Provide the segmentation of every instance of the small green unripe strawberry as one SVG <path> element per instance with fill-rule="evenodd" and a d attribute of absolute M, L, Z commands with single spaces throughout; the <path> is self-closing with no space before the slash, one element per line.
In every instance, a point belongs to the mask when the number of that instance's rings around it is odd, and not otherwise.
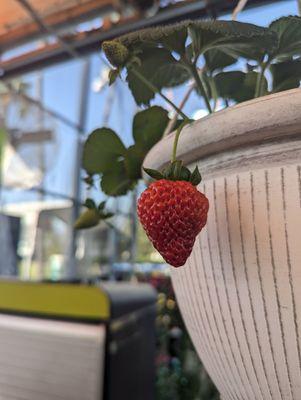
<path fill-rule="evenodd" d="M 88 209 L 82 213 L 78 218 L 75 223 L 74 226 L 75 229 L 84 229 L 96 226 L 99 223 L 100 219 L 100 215 L 97 209 Z"/>
<path fill-rule="evenodd" d="M 115 67 L 120 67 L 124 66 L 129 57 L 129 52 L 127 48 L 122 44 L 116 40 L 111 40 L 113 41 L 106 41 L 102 43 L 102 48 L 107 58 L 111 64 Z"/>

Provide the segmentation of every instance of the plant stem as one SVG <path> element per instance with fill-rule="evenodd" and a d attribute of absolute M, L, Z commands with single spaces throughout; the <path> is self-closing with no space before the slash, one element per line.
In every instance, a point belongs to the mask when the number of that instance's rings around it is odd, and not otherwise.
<path fill-rule="evenodd" d="M 190 63 L 192 62 L 187 62 L 186 64 L 192 74 L 197 86 L 200 91 L 202 96 L 203 96 L 205 102 L 209 113 L 212 113 L 213 112 L 211 107 L 209 99 L 206 92 L 203 84 L 199 75 L 198 70 L 195 64 Z"/>
<path fill-rule="evenodd" d="M 177 129 L 175 135 L 173 146 L 172 154 L 171 158 L 171 162 L 177 161 L 176 160 L 176 156 L 178 143 L 180 134 L 182 130 L 187 123 L 188 122 L 183 122 Z"/>
<path fill-rule="evenodd" d="M 172 106 L 179 115 L 181 115 L 184 120 L 188 120 L 188 118 L 186 114 L 181 110 L 167 97 L 154 85 L 148 80 L 139 72 L 134 68 L 132 66 L 131 71 L 141 82 L 142 82 L 154 93 L 160 95 L 166 102 Z"/>
<path fill-rule="evenodd" d="M 254 97 L 256 98 L 261 96 L 263 87 L 264 78 L 264 74 L 267 67 L 267 63 L 263 63 L 262 65 L 261 63 L 261 68 L 259 73 L 258 76 L 256 84 L 255 93 Z"/>
<path fill-rule="evenodd" d="M 164 137 L 171 133 L 173 130 L 177 122 L 178 114 L 179 113 L 175 113 L 174 117 L 170 120 L 163 134 L 163 138 Z M 193 90 L 194 88 L 195 90 L 195 83 L 193 83 L 189 88 L 186 93 L 179 106 L 180 109 L 182 109 L 188 100 Z"/>
<path fill-rule="evenodd" d="M 218 97 L 218 94 L 216 85 L 215 81 L 212 76 L 211 74 L 210 78 L 212 79 L 211 82 L 211 86 L 212 96 L 214 101 L 213 106 L 213 113 L 216 109 Z"/>

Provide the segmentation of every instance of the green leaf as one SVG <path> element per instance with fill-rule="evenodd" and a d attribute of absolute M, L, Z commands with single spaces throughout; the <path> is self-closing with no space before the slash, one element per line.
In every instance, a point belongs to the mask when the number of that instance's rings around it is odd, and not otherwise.
<path fill-rule="evenodd" d="M 185 33 L 187 32 L 187 27 L 192 21 L 184 21 L 179 23 L 162 26 L 153 27 L 140 30 L 121 36 L 117 40 L 127 47 L 135 49 L 140 46 L 144 47 L 145 45 L 149 46 L 151 44 L 165 43 L 169 43 L 173 48 L 176 52 L 176 47 L 182 49 L 184 44 L 186 44 L 182 42 L 186 39 Z M 176 43 L 177 39 L 179 41 Z"/>
<path fill-rule="evenodd" d="M 226 72 L 222 72 L 214 76 L 214 80 L 218 96 L 224 99 L 233 99 L 239 89 L 240 90 L 243 84 L 245 76 L 245 73 L 241 71 L 230 71 Z"/>
<path fill-rule="evenodd" d="M 167 43 L 169 39 L 173 43 L 172 50 L 178 51 L 175 47 L 177 38 L 182 52 L 184 37 L 186 39 L 185 32 L 188 32 L 192 39 L 193 48 L 196 56 L 211 48 L 222 48 L 224 52 L 227 46 L 237 53 L 246 52 L 252 46 L 253 50 L 265 48 L 272 48 L 276 43 L 276 38 L 274 34 L 267 29 L 252 24 L 233 21 L 210 20 L 193 21 L 189 20 L 175 24 L 144 29 L 123 36 L 118 39 L 122 44 L 131 49 L 142 48 L 151 44 L 153 46 Z"/>
<path fill-rule="evenodd" d="M 168 88 L 175 87 L 181 85 L 187 81 L 191 78 L 189 71 L 178 61 L 172 61 L 159 67 L 151 80 L 158 88 Z"/>
<path fill-rule="evenodd" d="M 167 125 L 169 121 L 168 112 L 164 109 L 158 106 L 153 106 L 145 110 L 138 112 L 135 116 L 133 122 L 133 137 L 137 145 L 142 149 L 146 151 L 150 149 L 161 139 Z"/>
<path fill-rule="evenodd" d="M 258 77 L 258 72 L 249 72 L 245 73 L 241 71 L 230 71 L 228 72 L 222 72 L 216 75 L 214 78 L 215 85 L 217 90 L 218 96 L 224 99 L 231 99 L 237 102 L 237 103 L 249 100 L 253 98 L 255 94 L 256 84 Z M 265 78 L 263 93 L 265 94 L 267 91 L 267 82 Z"/>
<path fill-rule="evenodd" d="M 101 220 L 108 219 L 114 216 L 114 213 L 110 212 L 104 213 L 105 212 L 100 212 L 100 216 Z"/>
<path fill-rule="evenodd" d="M 278 92 L 291 89 L 296 88 L 300 86 L 301 74 L 301 62 L 300 58 L 295 60 L 290 60 L 270 65 L 270 69 L 273 79 L 273 92 Z"/>
<path fill-rule="evenodd" d="M 144 171 L 152 178 L 156 180 L 164 179 L 164 178 L 163 174 L 159 171 L 152 169 L 147 168 L 143 168 Z"/>
<path fill-rule="evenodd" d="M 180 160 L 176 160 L 170 163 L 169 163 L 167 167 L 163 170 L 163 175 L 165 179 L 176 181 L 177 180 L 181 180 L 190 181 L 191 175 L 191 174 L 190 170 L 186 167 L 182 165 L 182 161 Z"/>
<path fill-rule="evenodd" d="M 87 140 L 84 145 L 83 152 L 83 167 L 89 175 L 102 173 L 110 169 L 121 156 L 124 156 L 126 149 L 122 142 L 118 136 L 113 130 L 106 128 L 100 128 L 102 129 L 97 129 L 90 134 Z"/>
<path fill-rule="evenodd" d="M 179 24 L 173 31 L 169 32 L 169 34 L 162 38 L 161 41 L 162 45 L 168 49 L 176 52 L 180 55 L 186 54 L 185 53 L 185 46 L 187 38 L 187 31 L 186 27 Z"/>
<path fill-rule="evenodd" d="M 245 78 L 243 84 L 242 90 L 242 94 L 240 96 L 239 92 L 236 97 L 236 101 L 238 102 L 242 102 L 248 100 L 253 99 L 255 95 L 256 85 L 259 78 L 259 73 L 255 72 L 256 71 L 252 71 L 245 74 Z M 269 94 L 268 88 L 268 84 L 267 80 L 264 76 L 263 79 L 263 85 L 261 93 L 261 97 L 262 96 Z"/>
<path fill-rule="evenodd" d="M 111 69 L 109 72 L 109 86 L 110 86 L 115 82 L 119 75 L 119 69 Z"/>
<path fill-rule="evenodd" d="M 151 45 L 154 46 L 162 45 L 174 50 L 182 54 L 184 45 L 186 41 L 186 32 L 188 32 L 192 40 L 192 48 L 196 57 L 208 50 L 214 48 L 220 48 L 225 52 L 234 56 L 241 56 L 253 59 L 261 59 L 266 49 L 272 50 L 276 43 L 276 35 L 268 29 L 251 24 L 234 21 L 211 20 L 207 21 L 186 21 L 176 24 L 145 29 L 128 34 L 123 36 L 118 39 L 122 44 L 131 49 L 144 48 Z"/>
<path fill-rule="evenodd" d="M 127 150 L 127 152 L 125 158 L 125 168 L 126 166 L 127 176 L 131 179 L 136 180 L 142 178 L 142 171 L 141 173 L 143 161 L 145 157 L 147 152 L 136 145 L 131 145 Z"/>
<path fill-rule="evenodd" d="M 126 80 L 137 105 L 149 105 L 150 101 L 151 100 L 155 97 L 155 93 L 151 90 L 142 82 L 138 80 L 131 69 L 128 69 Z M 135 68 L 138 70 L 139 72 L 139 68 Z"/>
<path fill-rule="evenodd" d="M 105 171 L 102 176 L 101 183 L 101 188 L 106 195 L 113 196 L 118 196 L 125 195 L 128 191 L 132 189 L 135 183 L 136 182 L 128 177 L 124 161 L 116 161 L 114 165 L 112 165 L 110 169 Z"/>
<path fill-rule="evenodd" d="M 191 172 L 190 171 L 187 167 L 183 166 L 182 166 L 180 174 L 180 180 L 190 181 L 191 176 Z"/>
<path fill-rule="evenodd" d="M 97 210 L 96 209 L 92 209 L 88 208 L 90 209 L 85 210 L 78 218 L 75 223 L 74 226 L 75 229 L 85 229 L 93 227 L 97 225 L 99 225 L 98 224 L 100 220 L 100 216 Z"/>
<path fill-rule="evenodd" d="M 173 174 L 172 178 L 175 180 L 179 180 L 181 176 L 181 172 L 183 165 L 181 160 L 175 160 L 173 163 Z"/>
<path fill-rule="evenodd" d="M 139 56 L 141 62 L 141 66 L 135 66 L 135 69 L 157 88 L 158 90 L 169 87 L 174 87 L 182 84 L 190 78 L 190 74 L 182 64 L 174 58 L 170 52 L 163 48 L 146 48 Z M 145 104 L 143 105 L 148 105 L 151 99 L 155 98 L 155 93 L 147 87 L 144 83 L 140 81 L 129 67 L 127 70 L 127 79 L 129 87 L 138 105 Z"/>
<path fill-rule="evenodd" d="M 269 52 L 271 59 L 286 59 L 291 57 L 295 55 L 301 55 L 301 17 L 295 16 L 289 16 L 287 17 L 283 17 L 271 23 L 269 30 L 277 35 L 278 40 L 278 44 L 276 48 Z"/>
<path fill-rule="evenodd" d="M 84 206 L 90 209 L 95 209 L 97 208 L 94 200 L 90 198 L 87 198 L 84 204 Z"/>
<path fill-rule="evenodd" d="M 91 188 L 92 186 L 93 188 L 94 182 L 93 175 L 89 175 L 84 178 L 83 177 L 83 181 L 87 184 L 87 186 Z"/>
<path fill-rule="evenodd" d="M 102 201 L 101 204 L 100 202 L 97 208 L 99 212 L 103 211 L 105 207 L 106 203 L 106 201 Z"/>
<path fill-rule="evenodd" d="M 201 182 L 202 178 L 198 168 L 198 167 L 197 165 L 191 175 L 190 180 L 191 183 L 196 186 Z"/>
<path fill-rule="evenodd" d="M 121 43 L 130 49 L 135 52 L 148 47 L 155 47 L 159 44 L 171 51 L 174 51 L 181 55 L 185 53 L 185 45 L 187 38 L 187 26 L 189 23 L 189 21 L 185 21 L 176 24 L 147 28 L 124 35 L 118 38 Z"/>
<path fill-rule="evenodd" d="M 164 178 L 169 179 L 173 174 L 173 163 L 171 162 L 163 169 L 162 173 L 164 177 Z"/>
<path fill-rule="evenodd" d="M 241 56 L 253 59 L 261 60 L 266 49 L 273 49 L 276 43 L 276 38 L 275 34 L 267 29 L 251 24 L 234 21 L 210 20 L 212 21 L 200 21 L 194 22 L 189 25 L 189 33 L 192 39 L 192 45 L 195 57 L 197 57 L 202 54 L 211 49 L 220 49 L 226 53 L 234 57 Z"/>
<path fill-rule="evenodd" d="M 233 64 L 237 62 L 237 58 L 235 58 L 227 54 L 220 50 L 216 49 L 213 49 L 209 50 L 205 53 L 206 69 L 212 72 L 216 70 L 222 69 Z"/>

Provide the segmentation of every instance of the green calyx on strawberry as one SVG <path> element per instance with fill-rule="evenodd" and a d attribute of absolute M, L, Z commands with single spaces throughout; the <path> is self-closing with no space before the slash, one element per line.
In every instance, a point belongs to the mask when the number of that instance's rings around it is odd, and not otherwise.
<path fill-rule="evenodd" d="M 183 166 L 182 160 L 176 160 L 171 162 L 170 162 L 166 168 L 162 170 L 162 172 L 153 169 L 143 168 L 146 173 L 152 178 L 156 180 L 165 179 L 175 181 L 185 181 L 189 182 L 193 185 L 196 186 L 200 183 L 202 178 L 197 165 L 192 173 L 187 167 Z"/>
<path fill-rule="evenodd" d="M 105 202 L 102 202 L 97 206 L 93 199 L 87 199 L 83 205 L 87 208 L 78 218 L 75 223 L 74 226 L 75 229 L 85 229 L 93 227 L 98 225 L 101 220 L 107 219 L 113 216 L 113 213 L 107 212 L 104 210 L 105 206 Z"/>
<path fill-rule="evenodd" d="M 155 247 L 163 257 L 167 263 L 175 267 L 179 267 L 185 264 L 192 251 L 195 239 L 207 222 L 207 215 L 209 207 L 209 202 L 205 195 L 197 190 L 196 186 L 201 182 L 201 176 L 197 166 L 192 173 L 183 165 L 181 161 L 177 160 L 170 163 L 162 172 L 150 169 L 144 168 L 145 172 L 155 179 L 141 195 L 139 199 L 137 208 L 138 216 L 147 235 Z"/>

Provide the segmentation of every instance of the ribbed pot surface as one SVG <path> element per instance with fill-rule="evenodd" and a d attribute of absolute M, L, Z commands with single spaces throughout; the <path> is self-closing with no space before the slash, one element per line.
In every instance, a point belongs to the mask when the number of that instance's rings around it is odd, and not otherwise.
<path fill-rule="evenodd" d="M 205 177 L 199 188 L 209 198 L 210 206 L 207 226 L 197 238 L 192 255 L 184 267 L 172 270 L 172 279 L 183 318 L 199 355 L 221 394 L 222 400 L 301 400 L 301 112 L 301 91 L 294 90 L 242 104 L 197 122 L 183 132 L 180 144 L 180 156 L 189 164 L 198 164 Z M 165 163 L 172 141 L 170 137 L 165 139 L 150 152 L 144 166 L 157 168 Z"/>

